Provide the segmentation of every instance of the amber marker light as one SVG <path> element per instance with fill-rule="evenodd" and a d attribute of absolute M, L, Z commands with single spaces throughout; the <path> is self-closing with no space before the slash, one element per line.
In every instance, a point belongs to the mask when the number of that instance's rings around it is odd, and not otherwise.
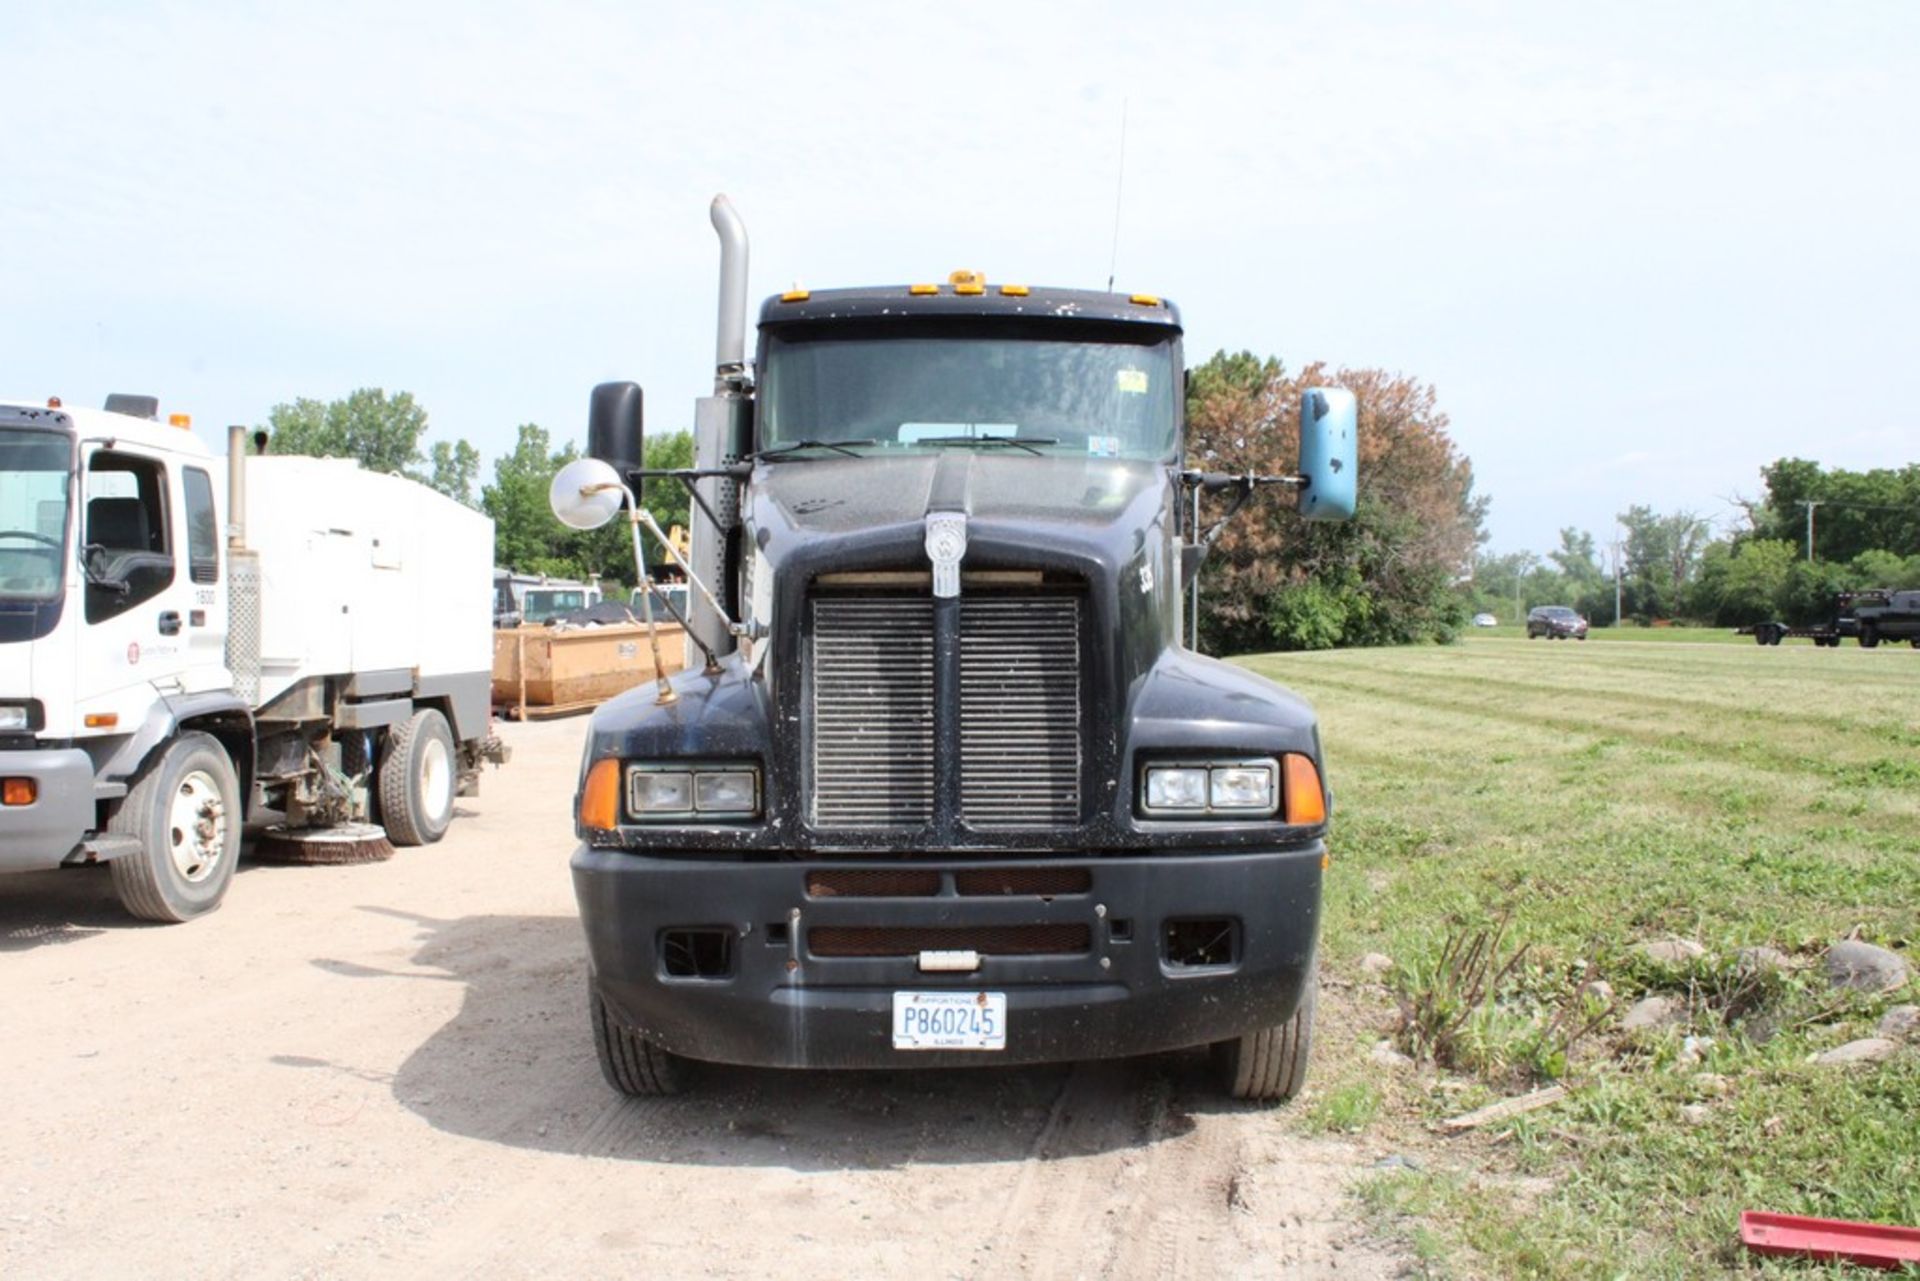
<path fill-rule="evenodd" d="M 588 773 L 588 786 L 580 788 L 580 826 L 591 832 L 611 832 L 620 825 L 620 761 L 595 761 Z"/>
<path fill-rule="evenodd" d="M 83 722 L 86 728 L 112 728 L 117 726 L 118 718 L 117 713 L 97 713 L 84 715 Z"/>
<path fill-rule="evenodd" d="M 32 805 L 37 797 L 37 787 L 34 779 L 21 777 L 9 777 L 0 784 L 0 802 L 8 806 L 23 806 Z"/>
<path fill-rule="evenodd" d="M 610 831 L 618 827 L 620 779 L 620 766 L 618 761 L 611 759 L 601 759 L 590 768 L 581 795 L 579 818 L 582 829 Z"/>
<path fill-rule="evenodd" d="M 1295 753 L 1288 753 L 1283 758 L 1283 789 L 1285 822 L 1296 825 L 1316 825 L 1326 822 L 1327 813 L 1324 790 L 1316 766 L 1310 757 Z"/>

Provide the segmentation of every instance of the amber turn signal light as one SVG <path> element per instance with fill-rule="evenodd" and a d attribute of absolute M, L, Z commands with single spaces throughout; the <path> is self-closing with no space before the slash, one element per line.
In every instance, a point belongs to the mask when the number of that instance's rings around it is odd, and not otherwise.
<path fill-rule="evenodd" d="M 618 761 L 611 759 L 601 759 L 590 768 L 581 794 L 579 818 L 583 829 L 607 831 L 617 829 L 619 816 L 620 766 Z"/>
<path fill-rule="evenodd" d="M 1297 825 L 1317 825 L 1326 821 L 1327 814 L 1325 795 L 1320 777 L 1312 759 L 1304 755 L 1289 752 L 1283 758 L 1283 789 L 1285 822 Z"/>
<path fill-rule="evenodd" d="M 33 804 L 37 797 L 37 786 L 34 779 L 22 777 L 10 777 L 0 783 L 0 802 L 8 806 L 25 806 Z"/>

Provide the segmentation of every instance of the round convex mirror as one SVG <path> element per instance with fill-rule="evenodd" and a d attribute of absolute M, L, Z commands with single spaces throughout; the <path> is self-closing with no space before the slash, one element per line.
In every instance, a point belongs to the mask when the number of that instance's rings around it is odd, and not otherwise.
<path fill-rule="evenodd" d="M 612 465 L 596 458 L 584 457 L 567 464 L 555 476 L 550 486 L 549 503 L 556 518 L 571 528 L 586 530 L 602 527 L 619 512 L 623 503 L 623 485 Z"/>

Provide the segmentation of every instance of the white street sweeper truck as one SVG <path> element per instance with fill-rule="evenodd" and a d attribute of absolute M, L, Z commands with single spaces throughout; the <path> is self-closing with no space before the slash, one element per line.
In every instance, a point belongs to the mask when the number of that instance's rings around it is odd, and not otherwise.
<path fill-rule="evenodd" d="M 204 447 L 180 416 L 161 426 L 152 397 L 110 397 L 106 411 L 0 402 L 0 873 L 108 862 L 122 903 L 137 917 L 179 922 L 216 908 L 230 884 L 248 818 L 272 817 L 272 839 L 326 862 L 373 841 L 413 846 L 438 840 L 452 820 L 454 798 L 474 789 L 481 761 L 505 755 L 489 726 L 493 530 L 489 519 L 405 477 L 370 473 L 351 460 L 247 454 L 244 428 L 231 429 L 226 459 Z"/>

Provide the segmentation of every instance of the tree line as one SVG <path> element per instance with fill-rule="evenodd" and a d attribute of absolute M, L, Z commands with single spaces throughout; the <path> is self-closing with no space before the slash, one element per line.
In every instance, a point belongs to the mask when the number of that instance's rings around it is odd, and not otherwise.
<path fill-rule="evenodd" d="M 519 425 L 514 448 L 494 460 L 492 482 L 480 484 L 480 452 L 465 439 L 426 441 L 428 413 L 409 393 L 367 387 L 328 403 L 304 398 L 274 406 L 268 416 L 269 448 L 278 453 L 355 458 L 370 470 L 407 476 L 486 514 L 495 522 L 495 563 L 515 571 L 575 580 L 598 574 L 612 592 L 623 591 L 633 577 L 631 541 L 626 522 L 618 520 L 592 532 L 568 529 L 554 518 L 548 506 L 548 488 L 556 471 L 581 455 L 570 440 L 556 448 L 544 427 L 530 423 Z M 644 485 L 640 499 L 664 529 L 687 525 L 689 500 L 678 481 L 655 481 Z M 654 436 L 644 441 L 645 466 L 662 468 L 691 467 L 694 456 L 691 433 L 682 431 Z M 660 549 L 648 546 L 648 566 L 658 569 Z"/>
<path fill-rule="evenodd" d="M 1920 588 L 1920 464 L 1864 471 L 1825 468 L 1807 459 L 1781 459 L 1762 469 L 1763 496 L 1741 502 L 1745 526 L 1716 539 L 1707 521 L 1690 512 L 1657 513 L 1645 506 L 1632 506 L 1618 517 L 1622 538 L 1598 549 L 1591 533 L 1563 528 L 1560 546 L 1543 558 L 1528 552 L 1476 556 L 1471 593 L 1475 608 L 1504 618 L 1541 604 L 1569 604 L 1599 625 L 1622 621 L 1644 624 L 1672 621 L 1734 627 L 1775 620 L 1801 626 L 1832 620 L 1838 593 L 1866 588 Z"/>

